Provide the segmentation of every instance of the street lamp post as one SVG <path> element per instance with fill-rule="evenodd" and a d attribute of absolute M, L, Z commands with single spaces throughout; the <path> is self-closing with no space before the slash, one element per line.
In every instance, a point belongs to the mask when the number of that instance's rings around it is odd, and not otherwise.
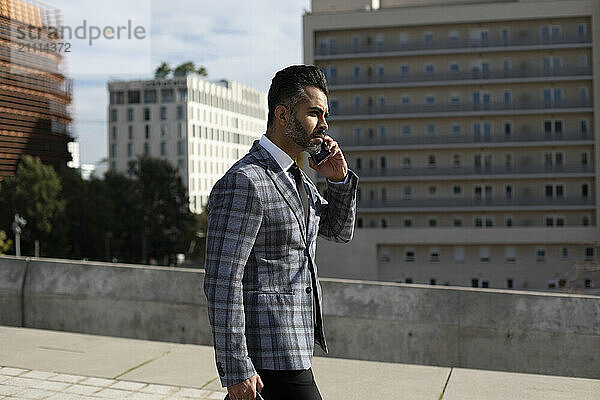
<path fill-rule="evenodd" d="M 16 256 L 20 256 L 21 254 L 20 243 L 20 237 L 22 232 L 22 228 L 27 224 L 27 222 L 22 216 L 21 218 L 17 212 L 14 216 L 14 220 L 12 226 L 13 231 L 15 235 L 15 240 Z"/>

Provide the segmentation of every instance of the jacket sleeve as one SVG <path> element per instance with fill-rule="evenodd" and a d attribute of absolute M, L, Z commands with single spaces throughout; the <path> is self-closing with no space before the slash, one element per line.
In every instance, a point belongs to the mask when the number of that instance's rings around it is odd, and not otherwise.
<path fill-rule="evenodd" d="M 207 231 L 204 288 L 208 303 L 209 320 L 212 326 L 216 362 L 221 381 L 223 387 L 230 386 L 253 376 L 256 372 L 247 350 L 245 332 L 245 318 L 242 288 L 242 280 L 246 263 L 253 247 L 262 219 L 262 208 L 254 183 L 241 171 L 227 174 L 216 183 L 211 192 L 208 203 L 208 227 Z"/>
<path fill-rule="evenodd" d="M 321 216 L 319 224 L 319 235 L 329 240 L 346 243 L 350 241 L 353 236 L 356 211 L 356 197 L 359 177 L 352 171 L 348 169 L 348 178 L 346 182 L 342 184 L 333 184 L 327 181 L 327 188 L 325 194 L 325 212 Z"/>

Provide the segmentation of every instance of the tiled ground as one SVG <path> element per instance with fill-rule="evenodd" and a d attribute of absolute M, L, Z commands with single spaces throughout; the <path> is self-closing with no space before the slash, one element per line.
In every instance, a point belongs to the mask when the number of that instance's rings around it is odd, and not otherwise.
<path fill-rule="evenodd" d="M 122 380 L 100 378 L 77 375 L 55 373 L 8 367 L 0 367 L 0 399 L 36 399 L 59 400 L 121 399 L 136 400 L 151 400 L 176 399 L 180 400 L 201 399 L 223 399 L 225 393 L 208 390 L 145 383 Z"/>

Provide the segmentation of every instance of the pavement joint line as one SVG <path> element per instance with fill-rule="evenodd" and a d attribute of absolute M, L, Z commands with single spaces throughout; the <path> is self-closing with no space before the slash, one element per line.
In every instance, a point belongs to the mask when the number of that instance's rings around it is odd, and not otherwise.
<path fill-rule="evenodd" d="M 444 395 L 448 384 L 451 377 L 452 372 L 454 368 L 455 367 L 451 367 L 447 378 L 442 391 L 438 399 L 438 400 L 442 400 Z"/>
<path fill-rule="evenodd" d="M 171 352 L 171 350 L 167 350 L 167 351 L 155 357 L 145 361 L 137 365 L 132 367 L 125 371 L 119 374 L 112 378 L 113 379 L 117 379 L 124 375 L 149 363 L 154 361 L 159 358 L 163 357 Z"/>
<path fill-rule="evenodd" d="M 218 379 L 218 377 L 216 377 L 208 381 L 199 388 L 200 389 L 202 389 L 211 383 Z"/>

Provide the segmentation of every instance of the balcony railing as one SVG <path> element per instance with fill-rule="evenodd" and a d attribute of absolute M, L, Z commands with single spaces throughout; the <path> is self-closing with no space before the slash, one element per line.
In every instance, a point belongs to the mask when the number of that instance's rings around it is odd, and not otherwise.
<path fill-rule="evenodd" d="M 358 201 L 358 205 L 359 209 L 387 208 L 399 208 L 462 207 L 505 207 L 518 206 L 516 207 L 531 206 L 595 206 L 595 199 L 592 197 L 562 197 L 558 198 L 547 198 L 501 199 L 473 199 L 458 198 L 412 199 L 372 200 L 368 201 L 362 200 Z"/>
<path fill-rule="evenodd" d="M 507 103 L 472 103 L 454 104 L 450 103 L 436 104 L 417 104 L 413 105 L 409 104 L 401 105 L 381 105 L 350 107 L 332 107 L 330 111 L 332 120 L 339 116 L 359 116 L 364 115 L 368 116 L 375 115 L 432 113 L 447 112 L 451 113 L 458 112 L 512 111 L 554 109 L 563 109 L 592 108 L 593 101 L 589 100 L 536 101 L 527 101 Z"/>
<path fill-rule="evenodd" d="M 439 72 L 427 73 L 421 72 L 417 73 L 374 75 L 360 76 L 356 77 L 352 76 L 346 76 L 336 77 L 328 76 L 328 82 L 331 89 L 340 89 L 339 86 L 344 86 L 390 84 L 413 84 L 417 82 L 452 81 L 483 80 L 500 80 L 534 78 L 545 78 L 574 77 L 591 76 L 592 72 L 591 67 L 583 68 L 523 69 L 518 70 L 478 72 Z"/>
<path fill-rule="evenodd" d="M 481 49 L 498 47 L 503 48 L 511 47 L 534 46 L 550 46 L 576 44 L 587 44 L 591 43 L 591 35 L 587 34 L 585 35 L 567 35 L 544 37 L 520 38 L 501 39 L 459 40 L 441 40 L 428 42 L 400 43 L 382 43 L 362 44 L 346 46 L 320 46 L 315 49 L 315 56 L 349 55 L 354 54 L 364 54 L 417 51 L 421 52 L 431 50 Z"/>
<path fill-rule="evenodd" d="M 508 167 L 502 166 L 484 167 L 441 167 L 407 168 L 390 168 L 354 169 L 357 174 L 362 178 L 373 177 L 386 177 L 395 178 L 425 176 L 482 176 L 505 175 L 536 174 L 571 174 L 594 173 L 594 169 L 592 165 L 579 165 L 547 166 L 532 166 Z"/>
<path fill-rule="evenodd" d="M 484 143 L 508 143 L 543 142 L 556 141 L 560 142 L 579 141 L 594 141 L 594 136 L 592 132 L 570 133 L 515 133 L 507 135 L 491 134 L 447 135 L 436 135 L 388 137 L 383 137 L 375 135 L 371 138 L 367 137 L 356 138 L 348 138 L 338 137 L 336 139 L 340 146 L 345 147 L 345 151 L 348 147 L 358 146 L 427 145 L 434 145 Z"/>

